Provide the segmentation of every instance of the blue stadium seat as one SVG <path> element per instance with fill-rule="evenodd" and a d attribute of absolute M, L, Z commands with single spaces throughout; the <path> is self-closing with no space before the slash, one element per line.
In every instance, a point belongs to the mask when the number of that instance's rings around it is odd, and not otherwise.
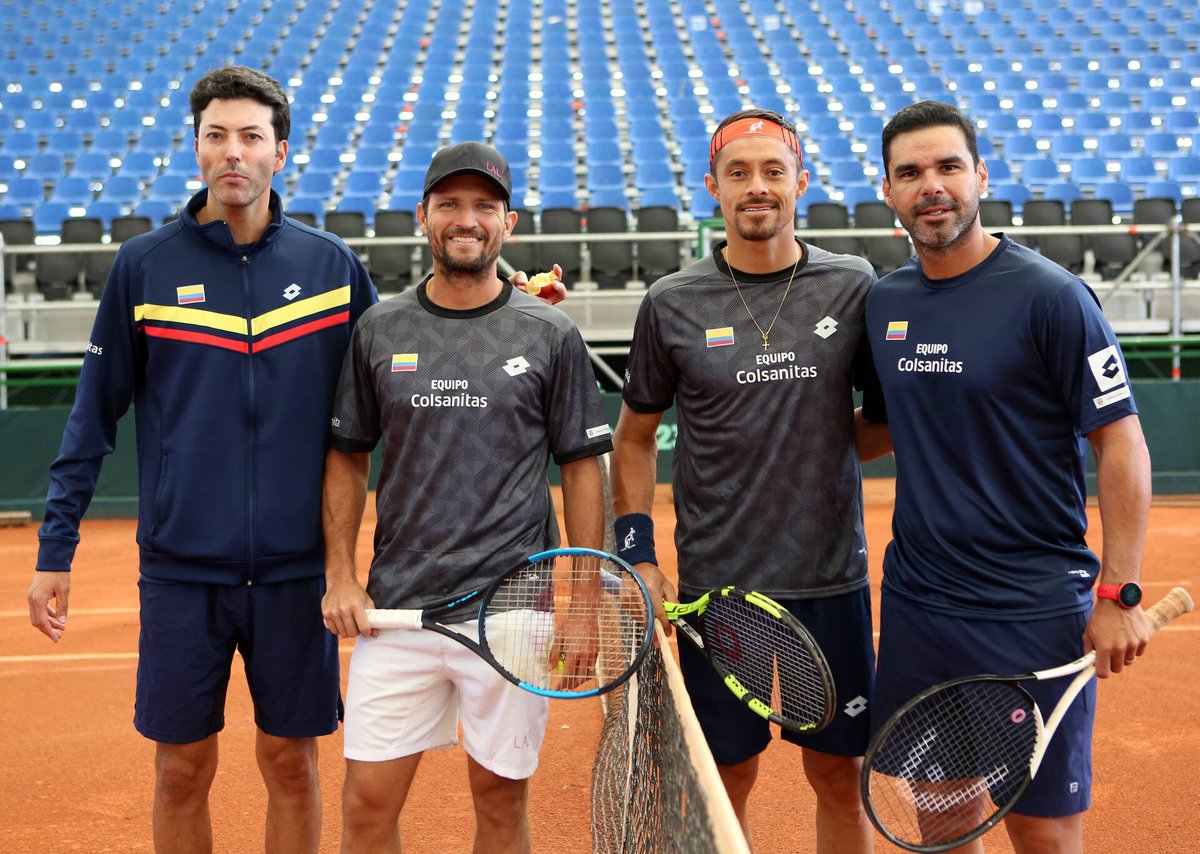
<path fill-rule="evenodd" d="M 1068 213 L 1072 203 L 1083 196 L 1082 190 L 1076 184 L 1065 181 L 1047 183 L 1043 189 L 1042 198 L 1062 201 L 1064 208 Z"/>
<path fill-rule="evenodd" d="M 131 207 L 141 198 L 142 192 L 141 181 L 133 176 L 118 175 L 109 178 L 104 184 L 100 194 L 101 199 L 112 201 L 127 207 Z"/>
<path fill-rule="evenodd" d="M 1005 183 L 1012 180 L 1012 173 L 1011 168 L 1005 159 L 994 157 L 985 159 L 985 163 L 988 173 L 989 182 L 994 182 Z"/>
<path fill-rule="evenodd" d="M 284 207 L 285 213 L 290 214 L 302 213 L 314 215 L 318 228 L 323 224 L 325 212 L 325 203 L 322 197 L 307 195 L 298 195 L 286 201 Z"/>
<path fill-rule="evenodd" d="M 1120 166 L 1119 179 L 1124 182 L 1136 184 L 1159 179 L 1159 175 L 1153 158 L 1139 155 L 1120 158 Z"/>
<path fill-rule="evenodd" d="M 31 156 L 27 161 L 25 170 L 22 174 L 26 177 L 36 178 L 46 182 L 52 182 L 65 172 L 65 160 L 62 154 L 42 152 Z"/>
<path fill-rule="evenodd" d="M 1151 180 L 1146 183 L 1143 192 L 1143 198 L 1168 198 L 1173 200 L 1178 209 L 1182 201 L 1183 195 L 1180 185 L 1174 181 L 1166 180 Z"/>
<path fill-rule="evenodd" d="M 1071 164 L 1071 180 L 1077 184 L 1085 185 L 1097 183 L 1110 179 L 1107 161 L 1098 157 L 1085 157 L 1073 160 Z"/>
<path fill-rule="evenodd" d="M 92 182 L 85 178 L 78 176 L 64 176 L 57 180 L 51 193 L 50 200 L 66 203 L 71 206 L 85 206 L 93 199 Z"/>
<path fill-rule="evenodd" d="M 375 214 L 377 209 L 377 195 L 353 194 L 343 195 L 336 205 L 335 212 L 346 212 L 362 214 L 364 222 L 367 228 L 371 228 L 374 223 Z"/>
<path fill-rule="evenodd" d="M 1085 112 L 1075 117 L 1075 130 L 1077 134 L 1094 137 L 1100 134 L 1106 134 L 1112 131 L 1110 119 L 1106 113 L 1098 112 Z"/>
<path fill-rule="evenodd" d="M 1019 216 L 1024 204 L 1032 195 L 1031 191 L 1025 185 L 1016 183 L 1006 183 L 1002 184 L 989 185 L 988 197 L 1010 202 L 1013 214 Z"/>
<path fill-rule="evenodd" d="M 8 180 L 8 190 L 4 197 L 4 203 L 25 208 L 31 207 L 41 204 L 45 199 L 45 185 L 42 179 L 33 177 L 19 177 Z"/>
<path fill-rule="evenodd" d="M 61 230 L 62 222 L 70 217 L 70 205 L 64 202 L 56 201 L 46 201 L 35 207 L 32 216 L 36 233 L 40 235 L 45 234 L 58 234 Z"/>
<path fill-rule="evenodd" d="M 1150 134 L 1144 137 L 1142 149 L 1144 154 L 1157 158 L 1164 157 L 1174 157 L 1182 152 L 1179 146 L 1179 136 L 1173 133 L 1159 132 Z"/>
<path fill-rule="evenodd" d="M 121 205 L 107 200 L 94 200 L 86 206 L 86 217 L 98 219 L 103 223 L 106 233 L 111 227 L 112 220 L 117 217 L 123 215 L 124 211 Z"/>
<path fill-rule="evenodd" d="M 589 191 L 618 190 L 624 191 L 625 184 L 622 169 L 618 165 L 608 164 L 589 164 L 586 182 Z"/>
<path fill-rule="evenodd" d="M 1057 162 L 1047 157 L 1035 157 L 1021 161 L 1021 180 L 1025 185 L 1040 186 L 1059 181 L 1062 177 Z"/>
<path fill-rule="evenodd" d="M 1120 216 L 1126 216 L 1132 213 L 1133 209 L 1134 195 L 1131 187 L 1126 183 L 1119 181 L 1113 180 L 1099 183 L 1093 188 L 1093 197 L 1101 199 L 1105 199 L 1110 202 L 1114 213 Z"/>
<path fill-rule="evenodd" d="M 588 207 L 593 208 L 601 207 L 612 208 L 618 208 L 628 210 L 629 203 L 623 188 L 603 188 L 589 191 Z"/>
<path fill-rule="evenodd" d="M 1119 158 L 1132 155 L 1135 151 L 1130 134 L 1123 132 L 1110 132 L 1097 135 L 1096 139 L 1097 145 L 1096 152 L 1097 156 L 1110 159 Z"/>
<path fill-rule="evenodd" d="M 1176 110 L 1166 114 L 1163 118 L 1163 128 L 1166 132 L 1182 135 L 1186 135 L 1200 130 L 1200 119 L 1195 111 L 1189 110 Z"/>
<path fill-rule="evenodd" d="M 174 175 L 159 175 L 150 186 L 148 198 L 154 200 L 161 199 L 179 207 L 195 192 L 188 187 L 189 180 L 186 176 Z"/>
<path fill-rule="evenodd" d="M 1200 183 L 1200 155 L 1188 155 L 1171 157 L 1167 162 L 1167 175 L 1168 179 L 1181 185 L 1190 184 L 1194 186 Z"/>
<path fill-rule="evenodd" d="M 640 191 L 639 199 L 639 207 L 667 207 L 679 209 L 680 201 L 673 188 L 653 188 Z"/>
<path fill-rule="evenodd" d="M 353 195 L 359 195 L 378 196 L 383 190 L 383 173 L 372 169 L 359 168 L 356 164 L 354 169 L 347 175 L 343 189 L 346 194 Z"/>
<path fill-rule="evenodd" d="M 543 165 L 539 181 L 539 190 L 543 192 L 562 190 L 573 190 L 577 185 L 575 173 L 574 162 L 568 165 Z"/>
<path fill-rule="evenodd" d="M 1069 161 L 1086 156 L 1091 156 L 1091 151 L 1087 146 L 1085 138 L 1075 134 L 1062 133 L 1050 138 L 1050 154 L 1056 159 L 1062 161 Z"/>
<path fill-rule="evenodd" d="M 851 184 L 840 188 L 842 195 L 842 203 L 852 210 L 858 203 L 870 201 L 878 201 L 880 197 L 880 189 L 873 185 L 865 184 Z M 809 204 L 813 203 L 811 199 Z"/>
<path fill-rule="evenodd" d="M 540 206 L 542 210 L 562 208 L 569 209 L 579 209 L 579 204 L 575 188 L 566 189 L 546 190 L 541 192 L 540 201 Z"/>

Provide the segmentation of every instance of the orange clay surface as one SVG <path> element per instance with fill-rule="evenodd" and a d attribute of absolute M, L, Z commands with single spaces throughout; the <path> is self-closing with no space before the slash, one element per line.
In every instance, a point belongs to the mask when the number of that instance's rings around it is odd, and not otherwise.
<path fill-rule="evenodd" d="M 91 521 L 84 524 L 70 599 L 70 629 L 56 646 L 29 626 L 25 597 L 36 553 L 36 527 L 0 528 L 0 734 L 4 773 L 0 777 L 0 850 L 7 852 L 151 852 L 152 744 L 132 729 L 137 640 L 137 572 L 132 521 Z M 1191 614 L 1164 631 L 1132 670 L 1101 685 L 1093 808 L 1086 820 L 1087 850 L 1107 854 L 1195 851 L 1200 792 L 1194 781 L 1200 761 L 1200 616 Z M 554 701 L 541 765 L 532 782 L 531 811 L 535 851 L 580 853 L 590 849 L 588 814 L 590 768 L 600 722 L 599 701 Z M 254 728 L 242 667 L 235 665 L 220 748 L 221 760 L 211 799 L 217 852 L 261 852 L 265 795 L 253 757 Z M 474 822 L 466 784 L 466 756 L 460 748 L 426 754 L 401 821 L 407 852 L 469 852 Z M 797 749 L 777 741 L 767 750 L 751 807 L 757 852 L 802 852 L 814 850 L 813 799 L 802 775 Z M 1175 585 L 1195 586 L 1200 540 L 1200 502 L 1163 500 L 1153 508 L 1144 572 L 1147 601 L 1154 601 Z M 324 795 L 323 852 L 336 851 L 340 827 L 341 733 L 321 742 L 321 770 Z M 890 537 L 892 481 L 868 480 L 866 521 L 876 604 L 883 551 Z M 671 534 L 673 514 L 668 488 L 660 486 L 655 508 L 659 554 L 666 570 L 675 571 Z M 986 837 L 987 852 L 1012 851 L 1002 829 Z M 368 519 L 359 544 L 363 567 L 368 563 L 373 519 Z M 1093 547 L 1101 548 L 1098 511 L 1092 508 Z M 876 851 L 893 850 L 878 838 Z"/>

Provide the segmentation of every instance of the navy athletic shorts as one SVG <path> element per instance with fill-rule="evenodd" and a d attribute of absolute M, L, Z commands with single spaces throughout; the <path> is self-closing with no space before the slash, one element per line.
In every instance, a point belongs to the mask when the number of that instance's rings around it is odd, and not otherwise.
<path fill-rule="evenodd" d="M 812 735 L 781 730 L 783 740 L 833 755 L 863 756 L 869 737 L 868 706 L 872 696 L 875 664 L 869 586 L 850 593 L 823 598 L 778 600 L 810 631 L 825 655 L 835 681 L 837 706 L 833 720 L 825 729 Z M 717 764 L 735 765 L 748 760 L 765 750 L 771 739 L 770 725 L 734 696 L 700 652 L 688 640 L 678 640 L 682 674 L 695 711 Z"/>
<path fill-rule="evenodd" d="M 1068 663 L 1083 654 L 1082 636 L 1089 616 L 1088 612 L 1047 619 L 1023 621 L 992 621 L 958 617 L 932 612 L 896 595 L 885 595 L 882 600 L 878 672 L 871 718 L 872 732 L 883 724 L 895 710 L 924 689 L 953 678 L 979 674 L 1012 675 L 1044 669 Z M 1013 808 L 1013 812 L 1034 817 L 1057 818 L 1076 814 L 1089 809 L 1092 777 L 1091 743 L 1095 714 L 1096 682 L 1093 678 L 1071 705 L 1049 747 L 1039 772 Z M 1022 682 L 1047 719 L 1075 674 L 1042 682 Z"/>
<path fill-rule="evenodd" d="M 336 731 L 341 709 L 337 638 L 324 628 L 319 604 L 325 589 L 324 577 L 249 586 L 172 583 L 140 579 L 141 624 L 134 724 L 139 733 L 157 742 L 180 744 L 196 742 L 223 729 L 225 700 L 235 649 L 242 655 L 258 728 L 269 735 L 295 738 L 325 735 Z"/>

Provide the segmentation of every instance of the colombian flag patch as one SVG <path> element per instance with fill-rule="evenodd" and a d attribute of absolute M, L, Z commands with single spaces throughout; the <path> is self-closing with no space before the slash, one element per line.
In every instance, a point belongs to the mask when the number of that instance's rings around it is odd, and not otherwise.
<path fill-rule="evenodd" d="M 418 354 L 395 354 L 392 356 L 391 371 L 395 372 L 416 371 L 418 360 Z"/>
<path fill-rule="evenodd" d="M 205 302 L 205 293 L 203 284 L 196 284 L 194 285 L 182 286 L 177 288 L 177 300 L 179 305 L 185 305 Z"/>
<path fill-rule="evenodd" d="M 733 327 L 722 327 L 720 328 L 710 329 L 706 330 L 706 343 L 708 348 L 733 345 L 735 343 Z"/>
<path fill-rule="evenodd" d="M 908 329 L 908 321 L 890 321 L 887 328 L 885 339 L 890 341 L 895 340 L 905 340 Z"/>

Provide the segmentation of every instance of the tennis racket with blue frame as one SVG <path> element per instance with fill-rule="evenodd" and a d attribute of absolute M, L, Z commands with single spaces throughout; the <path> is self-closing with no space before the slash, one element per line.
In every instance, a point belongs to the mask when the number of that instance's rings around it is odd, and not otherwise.
<path fill-rule="evenodd" d="M 582 698 L 608 692 L 625 682 L 637 669 L 649 649 L 653 635 L 653 606 L 645 582 L 624 560 L 602 551 L 582 548 L 565 548 L 537 553 L 487 586 L 424 609 L 367 609 L 367 616 L 372 630 L 432 630 L 469 647 L 509 681 L 534 694 L 557 698 Z M 474 618 L 478 620 L 478 640 L 451 626 Z"/>

